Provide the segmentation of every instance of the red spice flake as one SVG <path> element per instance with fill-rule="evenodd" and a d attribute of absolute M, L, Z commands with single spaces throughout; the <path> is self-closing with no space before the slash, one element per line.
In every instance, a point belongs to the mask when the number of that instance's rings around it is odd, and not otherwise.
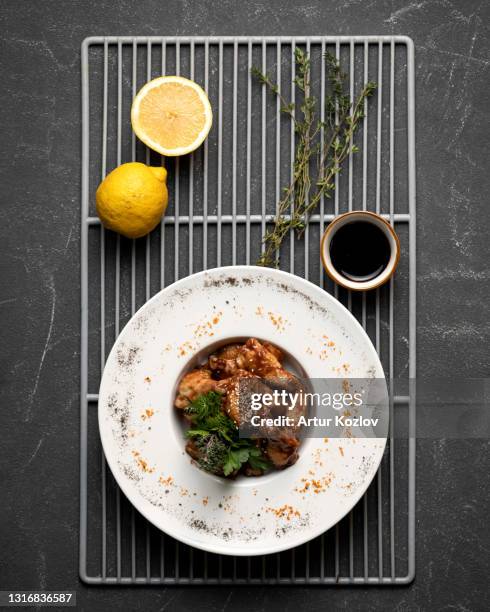
<path fill-rule="evenodd" d="M 208 329 L 207 331 L 206 326 L 202 326 L 200 325 L 196 327 L 194 331 L 194 336 L 197 338 L 207 335 Z"/>
<path fill-rule="evenodd" d="M 174 480 L 172 476 L 171 475 L 166 478 L 165 480 L 163 476 L 160 476 L 159 481 L 162 485 L 169 486 L 173 484 Z"/>
<path fill-rule="evenodd" d="M 298 510 L 294 509 L 291 505 L 286 504 L 278 508 L 266 508 L 266 511 L 274 514 L 278 518 L 284 518 L 289 521 L 293 518 L 301 516 Z"/>
<path fill-rule="evenodd" d="M 222 316 L 222 310 L 220 312 L 214 315 L 212 319 L 202 321 L 193 328 L 193 334 L 195 338 L 200 338 L 206 336 L 214 336 L 213 326 L 218 324 Z"/>
<path fill-rule="evenodd" d="M 347 379 L 343 379 L 342 384 L 342 386 L 344 393 L 349 393 L 350 391 L 350 384 L 348 380 Z"/>
<path fill-rule="evenodd" d="M 339 446 L 338 449 L 339 447 L 339 451 L 342 457 L 344 457 L 344 452 L 343 447 Z"/>
<path fill-rule="evenodd" d="M 203 505 L 206 506 L 207 506 L 209 502 L 209 498 L 208 497 L 204 497 L 202 500 Z"/>
<path fill-rule="evenodd" d="M 351 368 L 350 364 L 344 362 L 341 366 L 337 367 L 332 367 L 332 371 L 333 371 L 340 375 L 350 373 L 348 372 L 352 369 Z"/>
<path fill-rule="evenodd" d="M 327 348 L 330 349 L 334 349 L 336 343 L 329 339 L 329 337 L 325 335 L 323 335 L 322 338 L 323 338 L 323 342 L 322 343 L 325 348 L 324 348 L 323 352 L 327 353 Z"/>
<path fill-rule="evenodd" d="M 313 481 L 314 489 L 315 493 L 317 493 L 324 492 L 330 485 L 333 479 L 331 474 L 327 476 L 323 477 L 321 480 L 317 480 Z"/>
<path fill-rule="evenodd" d="M 302 478 L 301 481 L 304 482 L 304 486 L 301 488 L 299 489 L 297 488 L 294 490 L 300 493 L 304 493 L 307 492 L 311 485 L 310 481 L 309 481 L 304 478 Z"/>
<path fill-rule="evenodd" d="M 285 328 L 288 322 L 280 315 L 278 315 L 270 311 L 269 310 L 268 315 L 268 316 L 271 322 L 276 328 L 279 331 L 284 331 Z"/>
<path fill-rule="evenodd" d="M 321 341 L 322 347 L 319 353 L 319 356 L 321 360 L 326 360 L 330 356 L 332 349 L 335 350 L 335 342 L 331 341 L 327 335 L 323 335 Z"/>
<path fill-rule="evenodd" d="M 132 451 L 132 453 L 138 465 L 142 470 L 143 471 L 147 473 L 153 473 L 154 469 L 149 466 L 147 461 L 141 457 L 139 452 L 137 451 Z"/>
<path fill-rule="evenodd" d="M 323 335 L 322 337 L 325 341 L 325 344 L 326 346 L 331 348 L 335 346 L 335 342 L 332 341 L 327 335 Z"/>
<path fill-rule="evenodd" d="M 147 409 L 146 409 L 144 413 L 141 414 L 141 418 L 142 420 L 146 420 L 150 418 L 154 415 L 154 413 L 153 409 L 149 408 Z"/>
<path fill-rule="evenodd" d="M 145 382 L 147 383 L 151 383 L 151 378 L 148 376 L 147 375 L 144 379 Z"/>
<path fill-rule="evenodd" d="M 316 494 L 323 492 L 325 492 L 331 483 L 333 478 L 331 474 L 326 475 L 328 476 L 316 479 L 310 479 L 310 480 L 303 478 L 300 480 L 304 483 L 302 488 L 296 488 L 295 491 L 301 494 L 308 492 L 312 492 Z"/>
<path fill-rule="evenodd" d="M 154 468 L 149 467 L 148 463 L 143 459 L 141 458 L 137 460 L 140 466 L 143 470 L 144 471 L 148 473 L 152 473 L 154 472 Z"/>
<path fill-rule="evenodd" d="M 189 494 L 189 490 L 183 487 L 181 487 L 180 490 L 180 496 L 188 496 Z"/>
<path fill-rule="evenodd" d="M 189 352 L 193 352 L 196 348 L 188 341 L 185 342 L 177 348 L 179 355 L 180 356 L 184 356 Z"/>

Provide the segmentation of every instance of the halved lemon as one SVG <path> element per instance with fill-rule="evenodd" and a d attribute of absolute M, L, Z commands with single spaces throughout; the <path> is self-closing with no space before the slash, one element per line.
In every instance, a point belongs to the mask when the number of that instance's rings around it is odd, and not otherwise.
<path fill-rule="evenodd" d="M 212 124 L 212 109 L 207 95 L 197 83 L 180 76 L 162 76 L 145 84 L 136 96 L 133 102 L 131 112 L 131 121 L 134 132 L 148 147 L 165 156 L 179 156 L 192 152 L 202 144 L 208 134 Z"/>

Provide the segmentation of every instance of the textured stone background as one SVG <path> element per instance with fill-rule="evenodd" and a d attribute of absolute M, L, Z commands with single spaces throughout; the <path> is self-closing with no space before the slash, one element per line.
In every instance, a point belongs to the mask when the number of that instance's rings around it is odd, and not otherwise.
<path fill-rule="evenodd" d="M 486 1 L 408 0 L 269 1 L 265 2 L 199 1 L 78 2 L 1 0 L 0 9 L 0 51 L 2 134 L 0 171 L 1 199 L 1 280 L 0 311 L 2 319 L 1 378 L 2 416 L 0 534 L 0 589 L 77 589 L 80 609 L 220 609 L 316 609 L 488 610 L 488 441 L 422 441 L 418 445 L 417 516 L 417 577 L 413 586 L 394 589 L 275 589 L 120 589 L 88 588 L 78 581 L 78 458 L 80 151 L 80 43 L 87 35 L 148 34 L 405 34 L 412 37 L 416 46 L 418 227 L 418 372 L 425 375 L 485 377 L 490 364 L 488 306 L 490 297 L 488 237 L 490 233 L 488 143 L 490 81 L 490 6 Z"/>

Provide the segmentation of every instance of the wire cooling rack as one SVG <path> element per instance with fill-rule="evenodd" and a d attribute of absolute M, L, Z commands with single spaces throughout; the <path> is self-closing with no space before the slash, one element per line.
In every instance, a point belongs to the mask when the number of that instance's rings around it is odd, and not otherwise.
<path fill-rule="evenodd" d="M 261 557 L 235 558 L 205 553 L 178 542 L 156 530 L 138 514 L 117 487 L 103 456 L 97 425 L 97 393 L 105 359 L 122 326 L 143 303 L 164 286 L 189 273 L 222 265 L 255 263 L 261 251 L 261 237 L 273 215 L 283 186 L 289 181 L 296 140 L 291 119 L 281 113 L 279 101 L 250 75 L 250 66 L 256 66 L 276 80 L 285 98 L 299 102 L 294 80 L 294 50 L 297 45 L 311 55 L 311 91 L 323 109 L 328 88 L 323 57 L 326 51 L 334 52 L 348 76 L 347 86 L 352 100 L 367 80 L 378 82 L 377 94 L 365 105 L 366 118 L 354 141 L 361 150 L 350 157 L 336 184 L 334 199 L 322 200 L 302 239 L 290 239 L 282 251 L 281 268 L 309 279 L 335 295 L 354 313 L 372 338 L 390 381 L 415 378 L 416 333 L 415 260 L 414 49 L 410 38 L 385 37 L 91 37 L 82 43 L 81 392 L 80 575 L 89 584 L 280 584 L 285 585 L 370 584 L 409 584 L 415 573 L 415 397 L 390 393 L 391 436 L 378 474 L 362 500 L 342 522 L 312 542 L 283 553 Z M 161 74 L 179 74 L 195 80 L 208 92 L 214 112 L 214 125 L 204 145 L 189 157 L 162 160 L 136 139 L 130 128 L 130 103 L 142 83 Z M 394 281 L 370 294 L 354 294 L 332 285 L 320 266 L 319 241 L 332 216 L 350 209 L 367 209 L 383 214 L 397 228 L 403 255 Z M 134 160 L 168 167 L 170 206 L 159 228 L 146 238 L 131 242 L 103 229 L 94 212 L 94 192 L 100 180 L 118 164 Z M 392 433 L 399 421 L 407 424 L 405 438 Z"/>

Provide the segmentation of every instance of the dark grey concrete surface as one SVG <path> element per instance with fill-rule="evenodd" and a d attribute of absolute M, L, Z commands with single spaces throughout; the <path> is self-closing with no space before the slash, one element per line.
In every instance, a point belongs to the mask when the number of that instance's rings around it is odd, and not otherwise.
<path fill-rule="evenodd" d="M 130 0 L 81 2 L 3 0 L 0 4 L 1 140 L 0 182 L 1 282 L 0 307 L 3 334 L 1 348 L 1 426 L 0 589 L 77 589 L 80 610 L 254 609 L 313 610 L 484 610 L 489 609 L 488 440 L 420 441 L 417 453 L 417 578 L 410 587 L 361 589 L 89 588 L 78 581 L 78 459 L 80 161 L 80 43 L 87 35 L 148 34 L 407 34 L 416 45 L 418 224 L 418 371 L 424 375 L 488 377 L 490 361 L 489 285 L 490 183 L 488 144 L 490 80 L 490 7 L 487 1 L 465 0 L 336 0 L 272 0 L 267 2 Z"/>

